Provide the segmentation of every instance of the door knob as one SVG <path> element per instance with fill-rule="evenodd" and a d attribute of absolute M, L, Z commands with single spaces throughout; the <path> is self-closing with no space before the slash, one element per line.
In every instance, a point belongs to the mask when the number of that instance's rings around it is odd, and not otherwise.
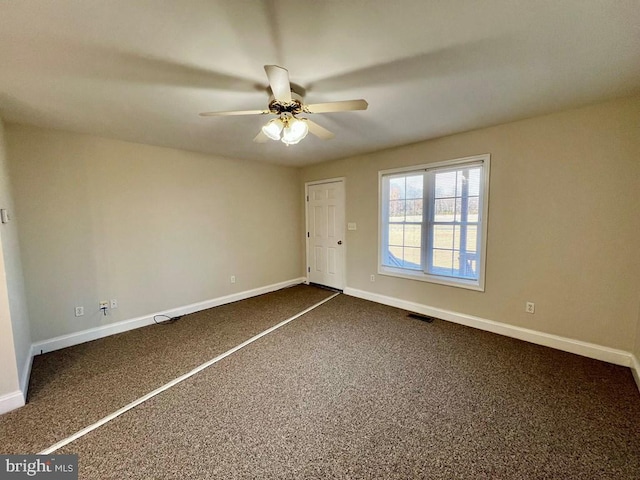
<path fill-rule="evenodd" d="M 342 245 L 342 241 L 341 240 L 337 242 L 338 245 Z"/>

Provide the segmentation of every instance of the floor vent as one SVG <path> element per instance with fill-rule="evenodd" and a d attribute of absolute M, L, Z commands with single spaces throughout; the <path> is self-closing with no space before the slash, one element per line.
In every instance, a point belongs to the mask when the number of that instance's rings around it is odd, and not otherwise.
<path fill-rule="evenodd" d="M 432 323 L 435 319 L 436 318 L 416 313 L 410 313 L 409 312 L 408 317 L 420 320 L 428 323 Z"/>

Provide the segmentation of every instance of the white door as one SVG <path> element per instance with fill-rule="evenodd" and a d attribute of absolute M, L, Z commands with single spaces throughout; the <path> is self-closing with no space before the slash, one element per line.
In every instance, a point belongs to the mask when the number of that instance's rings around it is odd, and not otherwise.
<path fill-rule="evenodd" d="M 344 206 L 344 182 L 341 180 L 307 186 L 307 266 L 309 282 L 344 290 L 344 223 L 345 219 Z"/>

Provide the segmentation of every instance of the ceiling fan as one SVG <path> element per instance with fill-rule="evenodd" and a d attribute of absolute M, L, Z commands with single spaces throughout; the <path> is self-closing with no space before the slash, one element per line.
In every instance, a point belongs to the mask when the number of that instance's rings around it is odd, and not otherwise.
<path fill-rule="evenodd" d="M 313 104 L 304 104 L 302 95 L 294 91 L 290 83 L 288 70 L 275 65 L 264 65 L 272 93 L 267 109 L 259 110 L 208 112 L 200 113 L 200 116 L 219 116 L 273 114 L 278 116 L 264 125 L 253 141 L 263 143 L 269 140 L 280 140 L 287 145 L 298 144 L 309 132 L 322 139 L 329 139 L 334 137 L 333 133 L 307 118 L 298 118 L 298 115 L 307 114 L 362 110 L 367 110 L 368 103 L 362 99 Z"/>

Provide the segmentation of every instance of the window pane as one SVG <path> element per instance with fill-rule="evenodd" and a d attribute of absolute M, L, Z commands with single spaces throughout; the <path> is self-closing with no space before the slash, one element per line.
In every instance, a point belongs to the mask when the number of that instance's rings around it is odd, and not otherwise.
<path fill-rule="evenodd" d="M 403 260 L 403 247 L 391 246 L 390 245 L 389 250 L 389 251 L 392 257 L 390 260 L 391 260 L 390 264 L 392 265 L 396 265 L 400 266 L 402 264 Z"/>
<path fill-rule="evenodd" d="M 418 270 L 422 270 L 421 261 L 421 249 L 419 248 L 395 246 L 388 246 L 388 254 L 386 257 L 385 265 L 390 266 Z"/>
<path fill-rule="evenodd" d="M 403 222 L 405 219 L 405 200 L 393 200 L 389 202 L 389 222 Z"/>
<path fill-rule="evenodd" d="M 453 226 L 443 225 L 435 225 L 433 228 L 433 248 L 442 248 L 449 249 L 453 248 Z"/>
<path fill-rule="evenodd" d="M 452 266 L 453 271 L 452 274 L 455 275 L 459 274 L 460 262 L 460 253 L 458 250 L 454 250 L 453 253 L 453 268 Z"/>
<path fill-rule="evenodd" d="M 388 239 L 389 245 L 402 246 L 404 241 L 403 229 L 403 225 L 393 224 L 389 224 L 388 235 L 389 233 Z"/>
<path fill-rule="evenodd" d="M 475 253 L 477 248 L 477 226 L 467 226 L 467 237 L 466 248 L 467 252 Z"/>
<path fill-rule="evenodd" d="M 466 198 L 455 198 L 456 211 L 455 222 L 477 222 L 478 220 L 479 197 L 470 197 Z"/>
<path fill-rule="evenodd" d="M 478 277 L 478 254 L 474 252 L 472 253 L 468 252 L 466 253 L 460 252 L 460 272 L 459 274 L 461 277 L 477 279 Z"/>
<path fill-rule="evenodd" d="M 404 230 L 404 245 L 408 247 L 421 247 L 421 232 L 422 228 L 421 225 L 405 225 Z"/>
<path fill-rule="evenodd" d="M 469 169 L 469 174 L 468 183 L 469 187 L 468 194 L 471 196 L 479 196 L 480 182 L 480 173 L 481 169 L 478 167 Z"/>
<path fill-rule="evenodd" d="M 383 256 L 386 265 L 417 270 L 423 270 L 421 253 L 422 239 L 423 206 L 424 172 L 419 172 L 403 176 L 399 175 L 388 179 L 388 198 L 384 199 L 388 206 L 388 217 L 386 221 L 387 237 L 387 243 L 384 247 Z"/>
<path fill-rule="evenodd" d="M 415 269 L 421 269 L 421 255 L 420 248 L 408 247 L 404 249 L 404 253 L 405 267 Z"/>
<path fill-rule="evenodd" d="M 460 269 L 458 275 L 462 277 L 468 278 L 477 279 L 477 255 L 474 251 L 473 253 L 467 252 L 457 252 L 459 259 L 458 265 L 459 266 L 455 267 Z"/>
<path fill-rule="evenodd" d="M 446 199 L 436 199 L 434 203 L 434 221 L 439 222 L 451 222 L 454 220 L 455 206 L 455 198 L 448 198 Z"/>
<path fill-rule="evenodd" d="M 457 176 L 456 177 L 456 196 L 459 197 L 463 195 L 463 189 L 465 185 L 466 181 L 466 178 L 464 174 L 466 170 L 460 170 L 456 172 Z"/>
<path fill-rule="evenodd" d="M 422 174 L 414 176 L 410 176 L 406 178 L 406 199 L 423 199 L 423 185 L 424 183 Z"/>
<path fill-rule="evenodd" d="M 461 231 L 461 229 L 459 225 L 455 225 L 453 229 L 454 229 L 453 244 L 453 249 L 458 250 L 460 249 Z"/>
<path fill-rule="evenodd" d="M 406 199 L 405 190 L 405 177 L 397 177 L 395 178 L 391 178 L 389 182 L 389 187 L 390 185 L 389 192 L 390 200 L 402 199 Z"/>
<path fill-rule="evenodd" d="M 439 198 L 454 197 L 456 189 L 456 172 L 455 171 L 451 172 L 435 173 L 435 198 Z"/>
<path fill-rule="evenodd" d="M 479 217 L 478 215 L 479 211 L 479 197 L 469 197 L 468 202 L 468 222 L 477 222 Z"/>
<path fill-rule="evenodd" d="M 467 220 L 463 219 L 462 213 L 462 198 L 456 198 L 455 201 L 455 222 L 458 222 L 465 221 Z M 465 209 L 468 205 L 468 202 L 466 202 Z"/>
<path fill-rule="evenodd" d="M 423 218 L 423 199 L 416 199 L 414 200 L 406 200 L 406 221 L 411 222 L 422 222 Z"/>
<path fill-rule="evenodd" d="M 453 267 L 453 250 L 444 250 L 434 249 L 432 253 L 432 264 L 433 268 L 431 273 L 442 274 L 446 274 L 450 275 Z"/>

